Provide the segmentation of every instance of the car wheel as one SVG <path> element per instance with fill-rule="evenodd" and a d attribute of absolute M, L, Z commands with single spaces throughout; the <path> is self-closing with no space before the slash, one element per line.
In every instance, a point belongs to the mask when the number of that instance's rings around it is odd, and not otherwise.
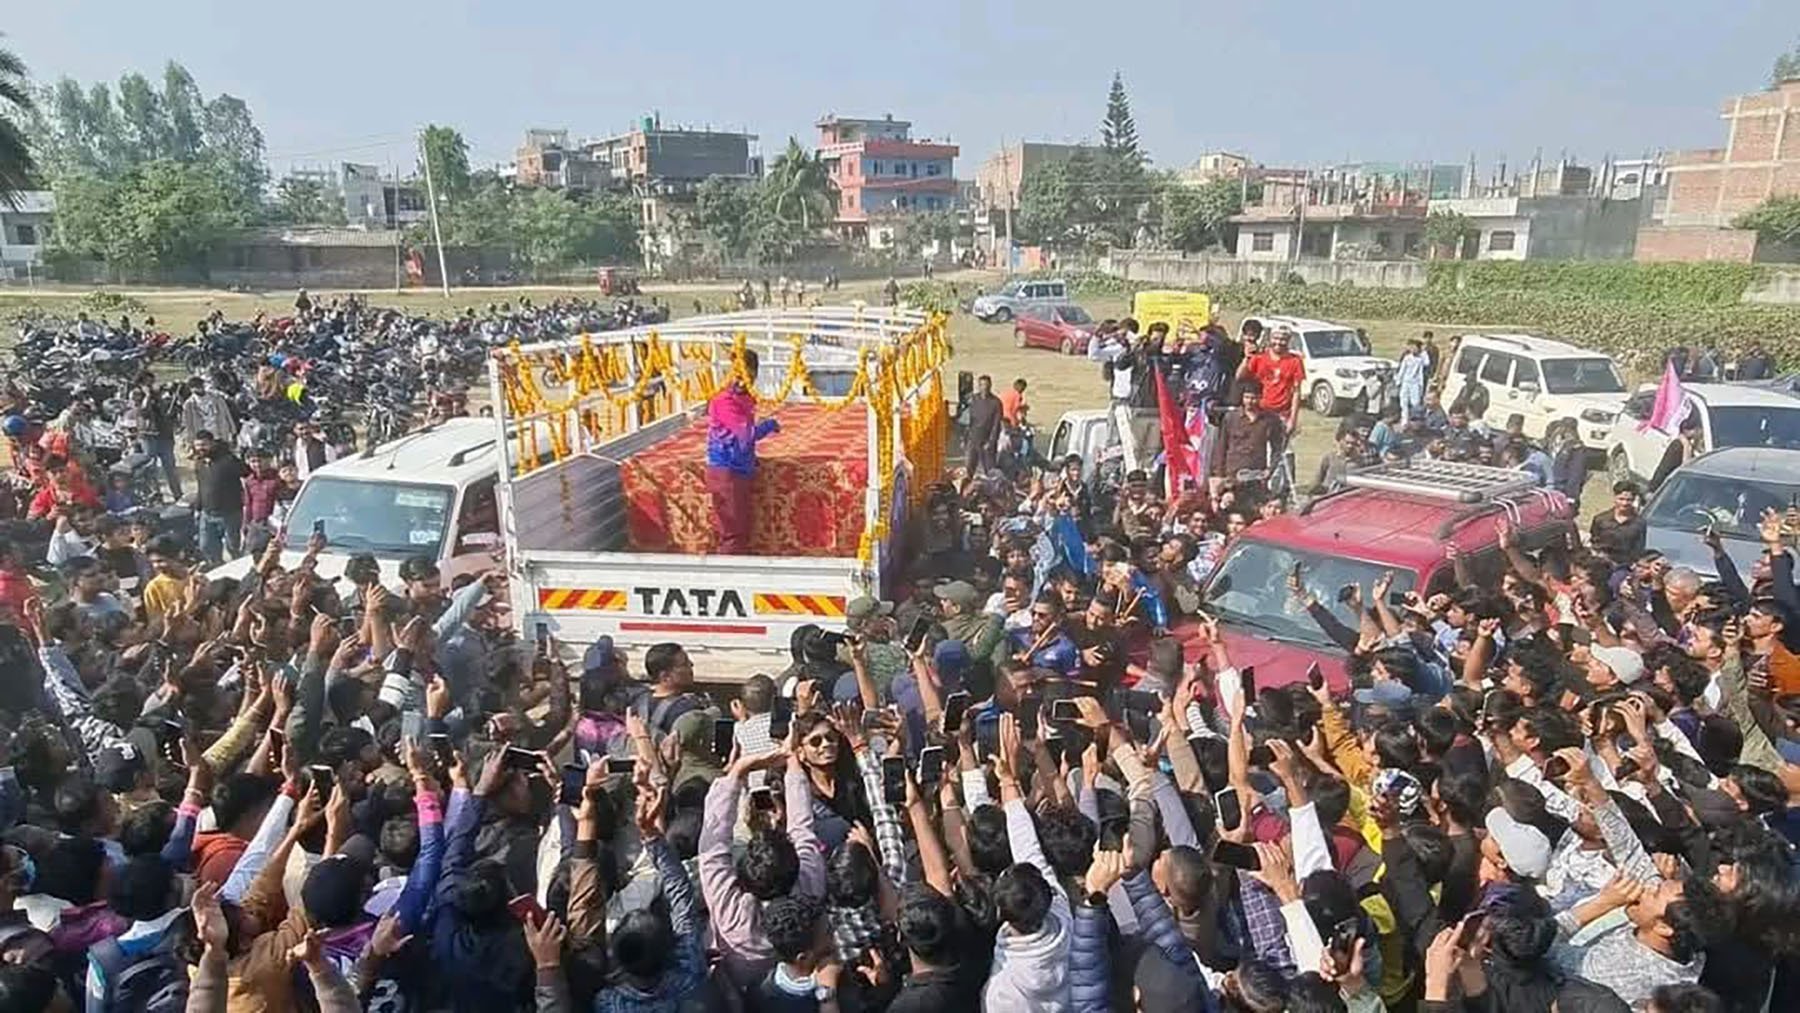
<path fill-rule="evenodd" d="M 1022 329 L 1015 327 L 1014 336 L 1015 346 L 1022 349 L 1027 347 L 1027 341 L 1025 333 Z"/>
<path fill-rule="evenodd" d="M 1579 436 L 1574 421 L 1563 421 L 1551 425 L 1545 435 L 1545 450 L 1553 459 L 1560 457 L 1571 448 L 1579 445 Z"/>
<path fill-rule="evenodd" d="M 1634 477 L 1631 471 L 1628 456 L 1622 447 L 1613 451 L 1609 457 L 1608 464 L 1608 473 L 1610 481 L 1615 484 L 1625 481 L 1633 481 Z"/>
<path fill-rule="evenodd" d="M 1069 356 L 1076 354 L 1076 348 L 1074 339 L 1066 337 L 1061 340 L 1060 350 L 1064 355 Z"/>
<path fill-rule="evenodd" d="M 1338 414 L 1338 400 L 1329 382 L 1325 381 L 1320 381 L 1312 388 L 1310 400 L 1311 406 L 1316 413 L 1325 416 L 1332 416 Z"/>
<path fill-rule="evenodd" d="M 994 312 L 992 319 L 993 322 L 1004 323 L 1010 322 L 1013 318 L 1013 314 L 1009 307 L 1001 307 Z"/>

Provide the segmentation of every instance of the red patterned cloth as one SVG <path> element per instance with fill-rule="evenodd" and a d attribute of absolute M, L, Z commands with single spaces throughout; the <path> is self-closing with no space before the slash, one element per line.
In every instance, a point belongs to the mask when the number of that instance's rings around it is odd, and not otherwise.
<path fill-rule="evenodd" d="M 758 443 L 753 498 L 752 555 L 854 556 L 863 528 L 867 477 L 867 410 L 859 405 L 834 412 L 812 405 L 786 405 L 776 413 L 782 430 Z M 627 538 L 633 551 L 699 554 L 714 551 L 716 535 L 711 499 L 704 481 L 707 426 L 693 422 L 656 446 L 623 462 L 620 473 L 627 506 Z"/>

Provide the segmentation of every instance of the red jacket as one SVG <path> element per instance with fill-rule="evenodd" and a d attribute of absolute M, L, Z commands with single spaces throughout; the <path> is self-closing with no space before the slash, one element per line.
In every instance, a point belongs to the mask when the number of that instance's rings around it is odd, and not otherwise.
<path fill-rule="evenodd" d="M 82 506 L 97 510 L 103 507 L 101 498 L 80 472 L 72 467 L 64 473 L 68 479 L 68 495 L 71 501 Z M 55 511 L 58 505 L 58 491 L 53 484 L 46 483 L 36 491 L 28 509 L 28 517 L 35 519 L 48 516 Z"/>
<path fill-rule="evenodd" d="M 194 840 L 192 854 L 196 878 L 200 882 L 223 886 L 248 846 L 248 841 L 225 832 L 198 833 Z"/>

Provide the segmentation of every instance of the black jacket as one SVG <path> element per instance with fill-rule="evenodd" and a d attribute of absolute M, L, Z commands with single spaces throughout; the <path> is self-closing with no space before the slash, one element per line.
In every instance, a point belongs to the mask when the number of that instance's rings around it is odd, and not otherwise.
<path fill-rule="evenodd" d="M 249 471 L 241 460 L 224 448 L 215 446 L 211 456 L 196 463 L 197 508 L 202 513 L 230 516 L 242 515 L 243 510 L 243 479 Z"/>

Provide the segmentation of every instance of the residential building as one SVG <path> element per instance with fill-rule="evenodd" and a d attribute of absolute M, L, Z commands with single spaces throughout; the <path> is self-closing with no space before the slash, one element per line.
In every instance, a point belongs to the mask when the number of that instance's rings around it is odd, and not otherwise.
<path fill-rule="evenodd" d="M 1726 147 L 1672 152 L 1665 157 L 1669 191 L 1660 224 L 1644 229 L 1638 237 L 1636 255 L 1638 260 L 1723 260 L 1743 262 L 1790 258 L 1796 251 L 1774 248 L 1750 231 L 1731 228 L 1734 219 L 1771 198 L 1800 195 L 1800 77 L 1765 91 L 1736 96 L 1724 102 L 1720 116 L 1726 123 Z"/>
<path fill-rule="evenodd" d="M 515 154 L 513 179 L 518 185 L 559 189 L 594 190 L 605 188 L 609 181 L 609 167 L 578 146 L 572 146 L 567 129 L 532 129 L 527 131 L 524 142 Z"/>
<path fill-rule="evenodd" d="M 391 229 L 409 226 L 428 220 L 430 207 L 423 180 L 401 180 L 397 177 L 384 177 L 379 166 L 346 162 L 341 164 L 339 174 L 339 189 L 342 195 L 347 222 L 354 227 Z"/>
<path fill-rule="evenodd" d="M 1424 192 L 1398 185 L 1388 188 L 1378 175 L 1345 172 L 1342 166 L 1323 169 L 1262 168 L 1260 200 L 1228 220 L 1237 227 L 1236 257 L 1253 261 L 1288 261 L 1300 259 L 1388 259 L 1422 255 L 1426 202 Z"/>
<path fill-rule="evenodd" d="M 1008 207 L 1016 208 L 1023 181 L 1032 172 L 1044 166 L 1068 162 L 1078 151 L 1097 155 L 1101 149 L 1093 145 L 1019 141 L 1006 145 L 982 162 L 976 172 L 975 183 L 978 203 L 986 209 L 1002 210 Z"/>
<path fill-rule="evenodd" d="M 1617 159 L 1612 162 L 1607 194 L 1615 200 L 1633 199 L 1641 196 L 1666 197 L 1668 175 L 1663 153 L 1634 159 Z"/>
<path fill-rule="evenodd" d="M 1536 196 L 1507 196 L 1456 198 L 1430 201 L 1429 211 L 1453 212 L 1467 218 L 1475 232 L 1457 252 L 1463 259 L 1497 260 L 1552 259 L 1631 259 L 1647 202 L 1640 198 L 1614 200 L 1600 195 L 1547 193 Z"/>
<path fill-rule="evenodd" d="M 17 208 L 0 201 L 0 278 L 28 279 L 34 277 L 42 262 L 42 254 L 49 237 L 55 210 L 54 192 L 46 191 L 26 191 L 17 195 Z"/>
<path fill-rule="evenodd" d="M 1204 153 L 1188 166 L 1177 173 L 1177 181 L 1188 186 L 1200 186 L 1221 179 L 1244 180 L 1247 175 L 1253 183 L 1260 167 L 1254 166 L 1246 156 L 1224 151 Z"/>
<path fill-rule="evenodd" d="M 840 194 L 836 224 L 841 237 L 874 243 L 883 236 L 891 240 L 892 228 L 870 229 L 871 220 L 890 214 L 954 210 L 959 189 L 954 174 L 954 163 L 960 148 L 952 144 L 911 138 L 911 122 L 894 119 L 891 114 L 879 119 L 844 118 L 829 114 L 818 122 L 818 152 Z"/>
<path fill-rule="evenodd" d="M 580 146 L 589 158 L 605 166 L 614 185 L 647 186 L 668 191 L 692 188 L 711 176 L 754 178 L 761 176 L 762 164 L 756 149 L 757 136 L 747 133 L 673 127 L 663 128 L 658 117 L 645 117 L 637 128 L 613 136 L 587 141 Z"/>

